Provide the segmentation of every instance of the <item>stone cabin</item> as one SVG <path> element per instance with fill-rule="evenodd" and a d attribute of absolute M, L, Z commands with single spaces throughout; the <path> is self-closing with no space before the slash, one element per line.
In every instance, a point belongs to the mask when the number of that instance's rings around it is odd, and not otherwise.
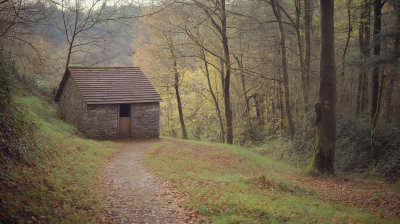
<path fill-rule="evenodd" d="M 74 125 L 90 138 L 99 139 L 134 138 L 153 137 L 159 137 L 159 103 L 163 101 L 160 96 L 139 67 L 92 67 L 68 66 L 65 72 L 56 94 L 55 100 L 58 104 L 57 113 L 59 117 Z"/>

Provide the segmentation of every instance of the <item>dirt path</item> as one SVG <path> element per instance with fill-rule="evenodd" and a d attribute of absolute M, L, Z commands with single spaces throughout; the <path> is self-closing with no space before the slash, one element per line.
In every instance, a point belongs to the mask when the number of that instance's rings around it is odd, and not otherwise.
<path fill-rule="evenodd" d="M 106 189 L 105 202 L 108 207 L 106 217 L 101 221 L 109 223 L 197 223 L 202 222 L 195 216 L 199 215 L 194 212 L 183 208 L 182 201 L 177 200 L 173 192 L 168 191 L 144 166 L 144 157 L 146 149 L 153 144 L 162 141 L 162 139 L 147 139 L 143 140 L 129 140 L 119 141 L 122 145 L 122 150 L 113 157 L 110 163 L 108 163 L 105 169 L 105 177 L 104 184 Z"/>

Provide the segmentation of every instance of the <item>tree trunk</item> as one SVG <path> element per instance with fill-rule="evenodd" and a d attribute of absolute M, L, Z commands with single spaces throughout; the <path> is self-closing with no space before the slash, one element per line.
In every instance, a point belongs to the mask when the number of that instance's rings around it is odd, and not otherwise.
<path fill-rule="evenodd" d="M 299 57 L 299 64 L 301 75 L 302 84 L 302 89 L 304 104 L 304 111 L 306 114 L 308 110 L 309 98 L 308 87 L 306 81 L 306 74 L 304 61 L 303 52 L 303 48 L 300 31 L 300 20 L 301 2 L 300 0 L 296 0 L 295 2 L 296 10 L 296 21 L 295 28 L 296 32 L 297 46 Z"/>
<path fill-rule="evenodd" d="M 283 95 L 282 86 L 282 82 L 279 82 L 279 91 L 278 89 L 279 93 L 278 95 L 279 101 L 279 109 L 280 115 L 279 113 L 280 117 L 279 119 L 280 125 L 280 132 L 282 133 L 284 129 L 284 116 L 283 99 L 282 101 Z"/>
<path fill-rule="evenodd" d="M 343 50 L 342 61 L 342 67 L 341 71 L 342 75 L 342 84 L 344 83 L 345 75 L 345 58 L 347 51 L 347 50 L 349 43 L 350 38 L 350 34 L 352 30 L 351 21 L 351 13 L 350 8 L 351 4 L 351 0 L 348 0 L 347 6 L 348 8 L 348 28 L 347 39 L 344 51 Z"/>
<path fill-rule="evenodd" d="M 309 99 L 310 91 L 310 83 L 311 63 L 311 45 L 310 41 L 311 25 L 311 15 L 312 11 L 311 6 L 311 1 L 313 0 L 304 0 L 304 31 L 305 51 L 304 61 L 305 75 L 305 82 L 307 99 Z M 306 105 L 306 112 L 308 112 L 309 106 L 310 105 Z"/>
<path fill-rule="evenodd" d="M 364 7 L 364 48 L 363 52 L 362 52 L 365 57 L 370 57 L 370 29 L 371 5 L 370 0 L 365 0 Z M 362 111 L 366 109 L 368 104 L 369 99 L 368 98 L 368 88 L 369 84 L 368 75 L 368 71 L 364 69 L 363 72 L 363 83 L 362 92 L 361 111 Z"/>
<path fill-rule="evenodd" d="M 208 64 L 205 59 L 205 56 L 204 51 L 201 47 L 202 52 L 202 56 L 204 60 L 204 63 L 206 71 L 206 75 L 209 88 L 210 94 L 211 94 L 214 101 L 215 107 L 216 107 L 219 120 L 221 132 L 221 142 L 224 143 L 225 143 L 225 137 L 224 139 L 225 134 L 223 122 L 221 115 L 221 114 L 218 101 L 215 95 L 211 85 L 209 72 L 208 68 Z"/>
<path fill-rule="evenodd" d="M 359 75 L 357 92 L 356 105 L 356 115 L 360 114 L 363 108 L 363 88 L 363 81 L 365 70 L 364 72 L 364 68 L 361 64 L 359 67 Z M 361 54 L 360 54 L 363 59 L 364 57 L 364 47 L 365 49 L 364 33 L 365 29 L 364 28 L 365 10 L 363 6 L 360 14 L 359 33 L 359 45 Z"/>
<path fill-rule="evenodd" d="M 179 91 L 179 74 L 177 68 L 177 63 L 174 54 L 173 54 L 174 72 L 174 77 L 175 81 L 174 86 L 177 100 L 179 115 L 182 130 L 183 138 L 184 139 L 188 139 L 188 137 L 185 124 L 184 121 L 182 107 Z"/>
<path fill-rule="evenodd" d="M 280 10 L 278 6 L 277 8 L 275 4 L 275 0 L 271 0 L 271 5 L 273 9 L 274 13 L 275 16 L 278 22 L 278 25 L 280 36 L 281 60 L 284 86 L 285 102 L 287 117 L 289 128 L 289 132 L 291 140 L 292 142 L 295 134 L 295 128 L 293 122 L 290 105 L 289 82 L 288 77 L 287 66 L 285 37 L 284 33 L 283 24 L 281 19 Z"/>
<path fill-rule="evenodd" d="M 382 73 L 381 85 L 378 100 L 377 105 L 376 112 L 373 117 L 371 123 L 371 142 L 372 154 L 374 162 L 374 164 L 376 164 L 379 158 L 379 150 L 376 146 L 375 135 L 376 128 L 380 110 L 382 93 L 384 80 L 384 76 Z"/>
<path fill-rule="evenodd" d="M 230 59 L 228 40 L 226 31 L 227 31 L 226 11 L 225 10 L 225 0 L 221 0 L 221 33 L 223 48 L 224 49 L 225 63 L 226 74 L 224 79 L 225 83 L 224 87 L 225 99 L 224 97 L 225 103 L 225 112 L 227 128 L 227 143 L 229 144 L 233 144 L 233 133 L 232 116 L 232 112 L 230 102 L 230 89 L 229 91 L 230 83 L 230 74 L 231 70 Z"/>
<path fill-rule="evenodd" d="M 318 128 L 313 158 L 309 166 L 303 175 L 309 175 L 315 168 L 321 173 L 326 173 L 330 175 L 334 175 L 334 160 L 336 136 L 336 76 L 335 59 L 334 34 L 334 0 L 320 0 L 321 20 L 321 50 L 320 73 L 320 94 L 319 98 L 320 102 L 315 105 L 316 117 Z"/>
<path fill-rule="evenodd" d="M 224 69 L 225 65 L 222 59 L 220 59 L 220 67 L 221 71 L 220 69 L 221 83 L 222 87 L 223 99 L 225 99 L 225 91 L 224 93 L 225 85 L 225 77 L 224 79 L 225 74 Z"/>
<path fill-rule="evenodd" d="M 380 54 L 381 47 L 380 42 L 380 37 L 376 36 L 381 32 L 381 9 L 382 7 L 381 0 L 374 0 L 373 4 L 374 8 L 374 32 L 373 30 L 374 38 L 374 56 L 379 56 Z M 374 119 L 377 109 L 379 90 L 379 68 L 380 67 L 376 66 L 372 69 L 372 86 L 371 107 L 371 120 Z"/>

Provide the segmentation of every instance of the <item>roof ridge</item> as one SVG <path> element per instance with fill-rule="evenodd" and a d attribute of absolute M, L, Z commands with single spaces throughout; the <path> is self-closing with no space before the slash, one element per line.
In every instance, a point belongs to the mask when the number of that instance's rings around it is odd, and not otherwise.
<path fill-rule="evenodd" d="M 66 68 L 71 69 L 96 69 L 101 70 L 101 69 L 105 70 L 120 69 L 139 69 L 139 67 L 135 66 L 69 66 Z"/>

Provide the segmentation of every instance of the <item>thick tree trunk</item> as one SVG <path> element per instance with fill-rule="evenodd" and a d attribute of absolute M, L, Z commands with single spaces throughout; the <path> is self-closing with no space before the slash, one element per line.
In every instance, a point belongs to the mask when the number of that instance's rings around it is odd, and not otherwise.
<path fill-rule="evenodd" d="M 286 50 L 285 38 L 282 20 L 281 19 L 280 11 L 279 7 L 276 7 L 276 3 L 275 0 L 271 0 L 271 5 L 273 9 L 274 13 L 274 14 L 278 22 L 278 26 L 280 34 L 280 38 L 281 58 L 282 70 L 284 86 L 285 104 L 285 106 L 287 117 L 289 128 L 289 132 L 291 140 L 292 142 L 295 134 L 295 128 L 293 122 L 290 105 L 289 83 L 287 67 Z"/>
<path fill-rule="evenodd" d="M 188 139 L 188 137 L 184 120 L 183 114 L 181 101 L 179 91 L 179 74 L 177 68 L 177 64 L 175 56 L 173 54 L 174 72 L 174 77 L 175 81 L 174 86 L 177 100 L 179 116 L 182 130 L 183 138 L 184 139 Z"/>
<path fill-rule="evenodd" d="M 320 102 L 315 105 L 316 117 L 318 128 L 313 158 L 309 166 L 303 175 L 309 175 L 315 168 L 321 173 L 326 173 L 330 175 L 334 175 L 334 157 L 335 153 L 336 131 L 336 73 L 335 62 L 334 31 L 334 0 L 320 0 L 321 20 L 321 50 L 320 73 Z"/>
<path fill-rule="evenodd" d="M 376 36 L 381 32 L 381 9 L 382 7 L 381 0 L 374 0 L 373 4 L 374 8 L 374 32 L 373 30 L 374 38 L 374 56 L 379 56 L 380 54 L 381 47 L 380 42 L 380 37 Z M 380 67 L 376 66 L 372 69 L 372 86 L 371 107 L 371 120 L 374 119 L 377 109 L 379 90 L 379 68 Z"/>

